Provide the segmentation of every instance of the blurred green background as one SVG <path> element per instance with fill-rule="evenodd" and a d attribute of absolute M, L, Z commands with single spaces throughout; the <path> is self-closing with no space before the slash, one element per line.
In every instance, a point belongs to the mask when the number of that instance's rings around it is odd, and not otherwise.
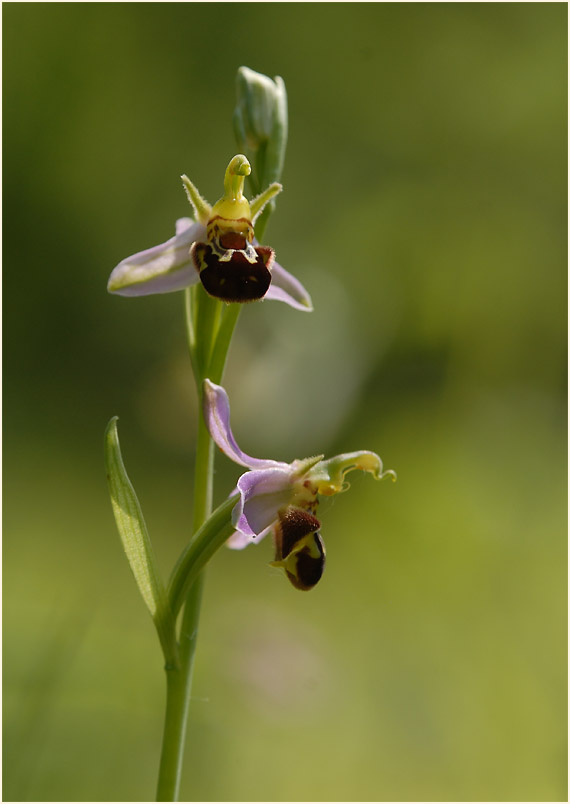
<path fill-rule="evenodd" d="M 238 66 L 284 76 L 289 94 L 290 137 L 281 198 L 265 239 L 312 293 L 316 311 L 308 316 L 274 302 L 250 305 L 241 317 L 226 376 L 237 438 L 248 453 L 281 459 L 364 448 L 375 450 L 400 477 L 397 484 L 352 476 L 352 492 L 320 506 L 329 564 L 321 584 L 309 594 L 297 593 L 269 563 L 270 543 L 238 553 L 222 549 L 208 570 L 182 797 L 201 800 L 566 800 L 566 182 L 566 4 L 4 4 L 4 800 L 149 800 L 154 796 L 163 712 L 164 683 L 158 643 L 119 546 L 105 483 L 101 440 L 108 419 L 118 413 L 122 446 L 165 576 L 188 538 L 196 405 L 185 344 L 181 293 L 130 300 L 106 294 L 107 275 L 120 258 L 171 237 L 175 219 L 189 213 L 178 176 L 185 171 L 212 203 L 221 195 L 223 172 L 235 149 L 231 124 Z M 238 469 L 220 455 L 217 462 L 217 500 L 230 491 Z"/>

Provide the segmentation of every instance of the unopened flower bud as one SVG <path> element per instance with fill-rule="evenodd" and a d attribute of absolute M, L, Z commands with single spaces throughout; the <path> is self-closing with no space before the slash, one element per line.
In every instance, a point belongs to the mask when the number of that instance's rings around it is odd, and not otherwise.
<path fill-rule="evenodd" d="M 273 80 L 242 65 L 237 72 L 237 102 L 234 114 L 234 123 L 237 140 L 240 147 L 249 149 L 255 152 L 262 145 L 268 142 L 276 132 L 276 128 L 285 128 L 285 136 L 287 127 L 286 112 L 286 96 L 284 82 L 279 76 Z"/>
<path fill-rule="evenodd" d="M 279 182 L 283 171 L 287 139 L 287 99 L 284 81 L 279 77 L 273 79 L 245 67 L 240 67 L 237 74 L 237 102 L 234 114 L 234 127 L 237 143 L 241 150 L 248 151 L 254 160 L 255 169 L 250 179 L 253 191 L 258 194 L 263 187 Z M 266 210 L 265 220 L 274 206 L 273 201 Z"/>

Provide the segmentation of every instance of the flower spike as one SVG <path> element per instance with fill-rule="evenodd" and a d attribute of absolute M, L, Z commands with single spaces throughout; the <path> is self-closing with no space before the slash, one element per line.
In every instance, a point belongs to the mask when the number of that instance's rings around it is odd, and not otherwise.
<path fill-rule="evenodd" d="M 240 497 L 232 513 L 232 521 L 236 529 L 228 542 L 229 547 L 241 549 L 252 543 L 258 543 L 269 531 L 273 532 L 276 553 L 273 565 L 284 569 L 288 578 L 295 587 L 304 590 L 312 589 L 321 577 L 325 563 L 325 548 L 320 532 L 320 523 L 316 516 L 319 495 L 330 496 L 347 490 L 346 474 L 356 468 L 369 473 L 378 480 L 388 476 L 396 477 L 392 470 L 383 471 L 381 459 L 374 452 L 364 451 L 342 454 L 326 460 L 319 456 L 287 463 L 266 459 L 253 458 L 240 449 L 231 429 L 229 400 L 225 390 L 209 380 L 204 380 L 204 416 L 210 435 L 219 448 L 232 460 L 248 470 L 238 480 L 237 487 Z"/>

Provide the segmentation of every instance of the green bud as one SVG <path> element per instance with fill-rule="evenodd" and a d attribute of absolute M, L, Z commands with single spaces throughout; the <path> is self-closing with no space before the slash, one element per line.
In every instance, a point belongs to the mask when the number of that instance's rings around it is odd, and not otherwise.
<path fill-rule="evenodd" d="M 261 188 L 280 180 L 284 162 L 287 137 L 287 97 L 283 79 L 279 77 L 272 79 L 243 66 L 237 72 L 237 100 L 234 116 L 234 130 L 239 149 L 249 151 L 255 158 L 256 176 L 254 180 L 254 191 L 259 192 Z"/>
<path fill-rule="evenodd" d="M 282 118 L 277 122 L 286 123 L 286 98 L 284 82 L 279 76 L 273 80 L 242 65 L 237 72 L 237 102 L 234 114 L 234 123 L 238 142 L 249 149 L 255 151 L 273 136 L 276 118 Z"/>

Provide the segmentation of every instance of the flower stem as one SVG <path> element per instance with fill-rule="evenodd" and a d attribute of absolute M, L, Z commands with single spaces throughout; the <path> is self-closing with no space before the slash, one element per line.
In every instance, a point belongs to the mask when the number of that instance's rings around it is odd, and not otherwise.
<path fill-rule="evenodd" d="M 167 695 L 163 742 L 157 792 L 157 801 L 178 801 L 188 712 L 190 699 L 195 651 L 197 641 L 199 617 L 204 581 L 204 574 L 202 570 L 195 578 L 187 594 L 180 632 L 180 660 L 179 667 L 175 669 L 167 669 Z M 213 446 L 208 432 L 200 415 L 195 468 L 195 487 L 194 532 L 198 530 L 210 513 L 212 496 Z"/>
<path fill-rule="evenodd" d="M 240 303 L 230 303 L 223 311 L 212 353 L 207 376 L 214 383 L 219 384 L 221 381 L 229 348 L 234 330 L 238 320 L 242 307 Z"/>
<path fill-rule="evenodd" d="M 189 704 L 190 699 L 196 642 L 203 583 L 203 574 L 197 577 L 188 594 L 180 638 L 180 666 L 176 668 L 166 668 L 167 688 L 165 721 L 157 793 L 157 801 L 178 801 Z"/>
<path fill-rule="evenodd" d="M 180 663 L 177 669 L 167 669 L 167 696 L 162 748 L 157 791 L 157 801 L 178 801 L 188 712 L 191 693 L 192 677 L 204 578 L 203 571 L 196 576 L 187 593 L 180 632 Z M 194 535 L 209 517 L 212 507 L 213 471 L 213 444 L 201 414 L 202 402 L 202 381 L 207 375 L 219 323 L 219 302 L 208 298 L 200 286 L 191 291 L 201 295 L 186 299 L 187 328 L 190 352 L 200 401 L 195 465 L 193 529 Z M 197 314 L 192 321 L 190 316 L 194 310 Z"/>
<path fill-rule="evenodd" d="M 200 285 L 186 291 L 185 303 L 186 321 L 189 348 L 199 399 L 199 410 L 194 485 L 193 538 L 174 569 L 169 590 L 170 601 L 175 616 L 184 601 L 184 606 L 179 641 L 179 663 L 176 667 L 166 666 L 167 684 L 166 709 L 156 801 L 178 801 L 200 612 L 204 580 L 204 567 L 211 556 L 232 533 L 230 513 L 236 499 L 228 500 L 220 506 L 206 528 L 201 528 L 211 515 L 213 492 L 213 443 L 207 430 L 202 412 L 203 397 L 202 382 L 207 377 L 217 384 L 221 381 L 231 340 L 241 309 L 241 304 L 231 304 L 223 309 L 220 301 L 209 298 Z M 261 237 L 272 208 L 267 207 L 267 215 L 261 214 Z"/>
<path fill-rule="evenodd" d="M 199 393 L 199 415 L 195 466 L 194 489 L 194 505 L 192 533 L 195 534 L 204 523 L 210 514 L 212 509 L 213 479 L 213 444 L 206 426 L 202 412 L 203 395 L 201 387 Z"/>

